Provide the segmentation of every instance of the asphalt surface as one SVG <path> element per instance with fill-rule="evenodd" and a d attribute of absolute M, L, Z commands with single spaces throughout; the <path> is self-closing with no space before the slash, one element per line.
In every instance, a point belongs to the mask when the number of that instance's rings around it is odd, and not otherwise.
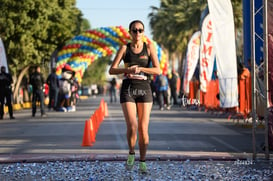
<path fill-rule="evenodd" d="M 126 137 L 126 127 L 119 103 L 109 103 L 109 97 L 96 96 L 81 100 L 78 104 L 75 112 L 47 112 L 47 117 L 43 118 L 38 115 L 34 118 L 31 117 L 31 109 L 25 109 L 14 112 L 15 120 L 10 120 L 7 115 L 0 122 L 0 163 L 33 162 L 85 160 L 116 161 L 121 161 L 126 159 L 128 151 Z M 179 107 L 174 107 L 170 110 L 159 111 L 158 105 L 154 105 L 151 115 L 149 130 L 150 138 L 150 142 L 147 154 L 147 160 L 155 161 L 160 160 L 172 160 L 176 161 L 183 160 L 219 160 L 234 161 L 240 159 L 252 159 L 252 134 L 251 123 L 245 122 L 243 120 L 227 119 L 228 115 L 222 113 L 193 110 L 189 110 Z M 98 106 L 102 98 L 107 102 L 109 115 L 102 122 L 96 135 L 96 141 L 93 146 L 89 146 L 85 147 L 81 146 L 82 142 L 85 123 L 94 113 Z M 256 135 L 258 158 L 264 159 L 264 152 L 260 146 L 264 141 L 264 130 L 262 126 L 257 128 Z"/>

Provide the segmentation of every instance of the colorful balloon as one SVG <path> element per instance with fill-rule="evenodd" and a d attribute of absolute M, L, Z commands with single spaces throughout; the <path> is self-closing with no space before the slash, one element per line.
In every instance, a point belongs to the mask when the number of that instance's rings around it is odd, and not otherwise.
<path fill-rule="evenodd" d="M 88 30 L 79 35 L 76 36 L 67 42 L 65 46 L 59 51 L 57 60 L 56 73 L 60 78 L 63 66 L 69 65 L 74 72 L 76 79 L 80 82 L 82 81 L 82 77 L 85 71 L 92 62 L 99 58 L 115 54 L 121 45 L 126 44 L 131 41 L 130 33 L 129 35 L 128 30 L 120 26 L 115 26 L 113 27 L 104 27 Z M 160 67 L 162 70 L 166 70 L 168 65 L 167 63 L 166 56 L 161 47 L 154 41 L 145 36 L 144 39 L 145 42 L 154 44 L 158 57 L 160 63 Z M 164 73 L 167 71 L 163 71 Z"/>

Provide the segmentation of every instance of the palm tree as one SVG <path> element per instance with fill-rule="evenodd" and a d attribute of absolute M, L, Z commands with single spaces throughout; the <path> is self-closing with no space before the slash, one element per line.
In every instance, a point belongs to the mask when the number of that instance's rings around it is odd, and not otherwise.
<path fill-rule="evenodd" d="M 161 0 L 159 8 L 153 6 L 151 7 L 152 11 L 148 16 L 150 20 L 150 26 L 152 30 L 153 39 L 163 46 L 169 54 L 169 59 L 172 57 L 179 57 L 180 61 L 180 68 L 182 65 L 182 60 L 183 54 L 186 50 L 188 42 L 193 33 L 199 29 L 200 19 L 202 11 L 207 7 L 207 0 L 182 0 L 184 1 L 176 0 Z M 236 29 L 239 34 L 242 32 L 242 4 L 241 0 L 232 0 L 234 15 L 235 25 Z"/>
<path fill-rule="evenodd" d="M 184 56 L 180 52 L 185 52 L 188 41 L 190 37 L 199 27 L 200 16 L 202 11 L 206 5 L 205 1 L 195 0 L 186 0 L 182 1 L 178 0 L 161 0 L 160 7 L 158 8 L 153 6 L 151 7 L 152 11 L 149 15 L 150 21 L 150 25 L 152 30 L 153 38 L 166 49 L 169 54 L 169 59 L 172 57 L 179 57 L 179 59 Z"/>

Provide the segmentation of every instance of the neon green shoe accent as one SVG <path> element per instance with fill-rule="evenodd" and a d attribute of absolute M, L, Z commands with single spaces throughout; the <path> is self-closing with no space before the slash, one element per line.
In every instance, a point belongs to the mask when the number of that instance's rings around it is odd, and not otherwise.
<path fill-rule="evenodd" d="M 146 163 L 144 162 L 139 162 L 139 171 L 144 174 L 148 173 Z"/>
<path fill-rule="evenodd" d="M 135 155 L 133 154 L 129 154 L 127 160 L 126 165 L 127 169 L 131 170 L 133 167 L 135 160 Z"/>

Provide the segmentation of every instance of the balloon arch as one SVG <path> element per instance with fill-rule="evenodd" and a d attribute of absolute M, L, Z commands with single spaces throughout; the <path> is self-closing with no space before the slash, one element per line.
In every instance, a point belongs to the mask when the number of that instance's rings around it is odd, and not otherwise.
<path fill-rule="evenodd" d="M 115 54 L 121 45 L 126 44 L 131 41 L 130 35 L 127 30 L 121 26 L 115 26 L 113 27 L 104 27 L 88 30 L 79 35 L 76 36 L 67 42 L 65 46 L 59 51 L 57 60 L 56 71 L 57 75 L 61 77 L 62 70 L 65 66 L 71 68 L 75 73 L 75 78 L 81 83 L 84 72 L 87 68 L 94 61 L 99 58 Z M 160 67 L 163 73 L 166 74 L 168 69 L 168 63 L 165 54 L 160 46 L 154 41 L 145 36 L 144 41 L 148 43 L 153 43 L 156 49 L 156 50 L 160 64 Z"/>

